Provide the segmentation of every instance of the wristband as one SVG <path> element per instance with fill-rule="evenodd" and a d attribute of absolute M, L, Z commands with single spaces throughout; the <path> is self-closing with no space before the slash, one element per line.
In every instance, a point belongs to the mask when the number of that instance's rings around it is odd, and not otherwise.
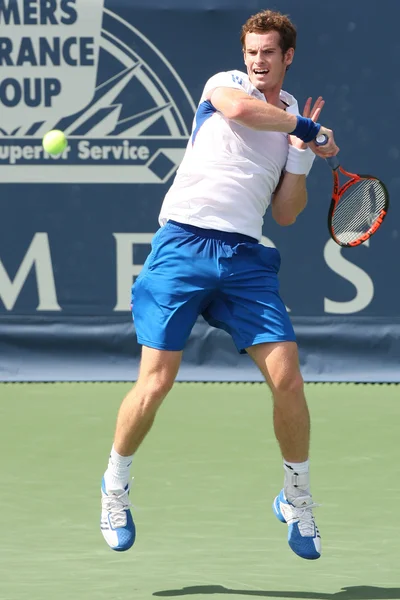
<path fill-rule="evenodd" d="M 290 134 L 297 137 L 306 143 L 311 141 L 315 139 L 319 132 L 321 126 L 319 123 L 315 123 L 312 119 L 303 117 L 297 114 L 297 123 L 296 127 Z"/>
<path fill-rule="evenodd" d="M 305 149 L 300 149 L 293 146 L 289 145 L 287 161 L 285 167 L 285 171 L 292 174 L 299 175 L 308 175 L 310 171 L 314 161 L 315 155 L 309 148 Z"/>

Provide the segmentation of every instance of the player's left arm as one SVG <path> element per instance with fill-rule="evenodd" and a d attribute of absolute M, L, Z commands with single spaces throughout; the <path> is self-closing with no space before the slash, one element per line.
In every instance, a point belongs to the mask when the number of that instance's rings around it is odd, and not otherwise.
<path fill-rule="evenodd" d="M 285 172 L 282 176 L 273 196 L 271 204 L 272 215 L 275 221 L 282 226 L 287 226 L 291 225 L 295 222 L 297 217 L 304 209 L 307 203 L 306 176 Z"/>
<path fill-rule="evenodd" d="M 293 136 L 289 136 L 289 153 L 285 171 L 282 176 L 273 196 L 271 205 L 272 215 L 274 219 L 279 225 L 286 226 L 293 224 L 296 220 L 298 216 L 304 209 L 307 203 L 307 197 L 306 178 L 315 158 L 315 154 L 298 138 Z M 310 118 L 316 122 L 324 105 L 323 97 L 318 97 L 311 111 L 312 98 L 308 98 L 303 111 L 303 116 Z"/>

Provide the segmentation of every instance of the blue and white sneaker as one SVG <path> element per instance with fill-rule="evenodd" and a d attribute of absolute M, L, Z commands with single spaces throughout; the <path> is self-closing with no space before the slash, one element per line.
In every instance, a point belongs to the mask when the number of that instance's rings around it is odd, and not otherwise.
<path fill-rule="evenodd" d="M 310 495 L 302 496 L 295 498 L 289 502 L 284 495 L 284 489 L 280 493 L 275 499 L 273 505 L 273 510 L 276 517 L 282 522 L 288 524 L 288 542 L 291 549 L 299 556 L 305 559 L 312 560 L 318 559 L 321 555 L 321 537 L 315 522 L 312 509 L 318 505 L 314 503 Z"/>
<path fill-rule="evenodd" d="M 131 548 L 134 543 L 136 535 L 136 531 L 130 509 L 129 494 L 129 484 L 124 490 L 107 493 L 103 477 L 101 489 L 102 495 L 101 506 L 102 504 L 101 519 L 101 531 L 106 542 L 113 550 L 122 552 Z"/>

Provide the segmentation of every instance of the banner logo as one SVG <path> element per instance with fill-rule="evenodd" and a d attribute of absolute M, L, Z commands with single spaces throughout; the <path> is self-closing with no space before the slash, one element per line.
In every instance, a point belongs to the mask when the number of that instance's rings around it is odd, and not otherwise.
<path fill-rule="evenodd" d="M 174 174 L 183 156 L 191 130 L 195 107 L 189 92 L 173 67 L 158 49 L 135 27 L 108 9 L 103 9 L 102 2 L 80 3 L 75 0 L 59 0 L 52 2 L 13 0 L 0 0 L 0 116 L 0 161 L 3 183 L 164 183 Z M 46 153 L 41 146 L 42 136 L 51 129 L 62 129 L 68 137 L 68 145 L 63 153 L 55 157 Z"/>

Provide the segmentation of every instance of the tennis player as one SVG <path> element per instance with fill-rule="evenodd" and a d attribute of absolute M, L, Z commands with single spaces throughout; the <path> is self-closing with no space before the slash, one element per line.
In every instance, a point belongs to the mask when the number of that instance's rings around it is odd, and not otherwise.
<path fill-rule="evenodd" d="M 296 44 L 296 29 L 287 16 L 268 10 L 252 16 L 242 27 L 241 40 L 247 73 L 236 71 L 220 72 L 207 80 L 195 117 L 192 134 L 183 160 L 163 203 L 159 217 L 160 227 L 153 239 L 151 252 L 132 289 L 132 307 L 138 342 L 143 346 L 138 381 L 123 401 L 118 414 L 114 441 L 102 485 L 101 530 L 108 545 L 117 552 L 129 549 L 135 541 L 135 528 L 129 504 L 130 467 L 135 453 L 151 427 L 158 409 L 174 383 L 187 339 L 199 315 L 203 316 L 209 324 L 229 332 L 239 352 L 247 352 L 261 371 L 272 392 L 274 430 L 283 457 L 284 487 L 272 504 L 277 519 L 288 524 L 288 542 L 293 552 L 306 559 L 318 559 L 321 553 L 320 535 L 313 516 L 314 501 L 310 491 L 309 462 L 310 419 L 301 377 L 295 333 L 279 293 L 278 274 L 281 259 L 278 250 L 260 244 L 264 214 L 270 204 L 273 219 L 282 226 L 292 225 L 307 203 L 306 179 L 316 154 L 326 158 L 338 152 L 332 131 L 317 123 L 324 101 L 320 96 L 313 105 L 310 97 L 300 117 L 296 98 L 281 89 L 286 71 L 293 61 Z M 319 132 L 328 135 L 328 144 L 319 148 L 314 141 Z"/>

